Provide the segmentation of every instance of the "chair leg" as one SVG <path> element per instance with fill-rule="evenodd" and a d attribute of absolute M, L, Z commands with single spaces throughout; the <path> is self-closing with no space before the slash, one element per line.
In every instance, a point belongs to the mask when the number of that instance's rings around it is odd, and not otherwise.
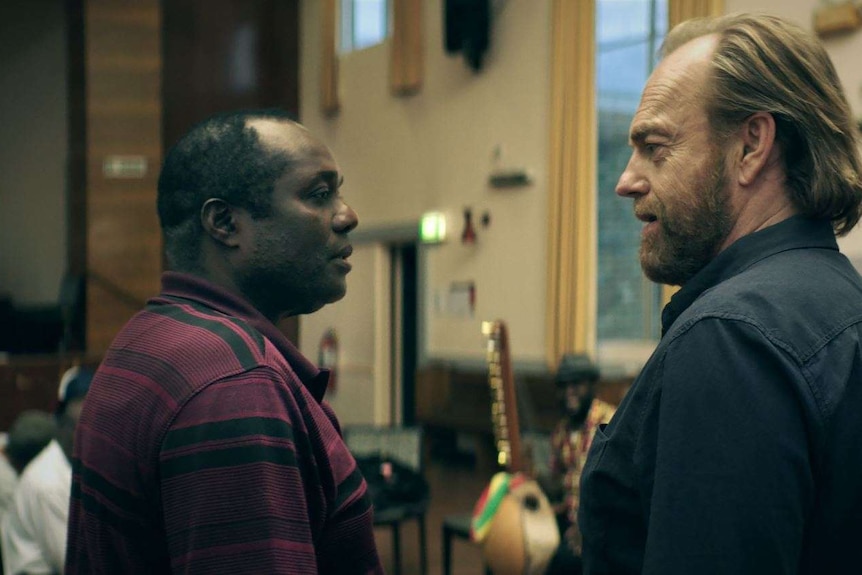
<path fill-rule="evenodd" d="M 394 555 L 394 575 L 401 575 L 401 556 L 400 541 L 399 522 L 392 523 L 392 525 L 393 557 Z"/>
<path fill-rule="evenodd" d="M 420 551 L 420 570 L 421 575 L 427 575 L 427 555 L 426 542 L 425 515 L 421 514 L 418 518 L 418 522 Z"/>
<path fill-rule="evenodd" d="M 443 530 L 443 571 L 444 575 L 451 575 L 451 556 L 452 536 L 452 532 L 448 527 L 444 525 Z"/>

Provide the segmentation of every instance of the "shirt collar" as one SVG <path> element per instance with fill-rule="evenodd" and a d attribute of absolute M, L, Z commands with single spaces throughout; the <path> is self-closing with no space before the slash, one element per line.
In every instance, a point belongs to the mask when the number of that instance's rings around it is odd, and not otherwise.
<path fill-rule="evenodd" d="M 676 293 L 662 311 L 662 336 L 666 333 L 677 318 L 706 290 L 740 273 L 761 260 L 784 251 L 802 248 L 822 248 L 839 250 L 830 221 L 809 219 L 802 216 L 794 216 L 767 228 L 742 237 L 721 252 Z"/>
<path fill-rule="evenodd" d="M 187 299 L 201 303 L 226 315 L 242 319 L 268 339 L 284 357 L 302 383 L 318 402 L 322 402 L 330 377 L 330 370 L 317 368 L 288 340 L 278 328 L 247 301 L 238 295 L 200 277 L 189 274 L 169 271 L 162 274 L 162 295 Z"/>

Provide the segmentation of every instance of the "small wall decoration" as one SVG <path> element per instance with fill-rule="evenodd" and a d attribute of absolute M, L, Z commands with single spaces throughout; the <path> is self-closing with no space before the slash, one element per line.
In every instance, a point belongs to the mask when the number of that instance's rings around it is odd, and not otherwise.
<path fill-rule="evenodd" d="M 822 37 L 849 32 L 862 27 L 862 14 L 854 2 L 846 2 L 841 4 L 823 6 L 814 10 L 813 21 L 813 29 Z"/>

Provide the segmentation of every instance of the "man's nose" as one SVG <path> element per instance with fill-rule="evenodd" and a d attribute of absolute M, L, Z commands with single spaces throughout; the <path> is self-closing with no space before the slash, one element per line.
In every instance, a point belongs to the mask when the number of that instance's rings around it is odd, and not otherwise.
<path fill-rule="evenodd" d="M 649 183 L 643 174 L 637 169 L 636 160 L 633 154 L 618 181 L 614 192 L 621 197 L 631 197 L 643 195 L 649 191 Z"/>
<path fill-rule="evenodd" d="M 342 201 L 340 208 L 333 218 L 333 228 L 336 232 L 343 233 L 350 232 L 358 226 L 358 217 L 356 213 L 349 205 Z"/>

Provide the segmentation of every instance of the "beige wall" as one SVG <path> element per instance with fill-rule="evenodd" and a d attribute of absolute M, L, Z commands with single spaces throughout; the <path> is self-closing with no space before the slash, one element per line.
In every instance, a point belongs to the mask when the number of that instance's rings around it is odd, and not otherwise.
<path fill-rule="evenodd" d="M 418 220 L 424 210 L 442 210 L 450 213 L 454 236 L 447 244 L 426 249 L 424 338 L 427 357 L 481 359 L 485 350 L 479 330 L 481 319 L 505 318 L 509 323 L 514 354 L 519 358 L 540 361 L 544 353 L 546 219 L 550 35 L 550 0 L 508 0 L 493 24 L 492 46 L 482 71 L 474 74 L 460 57 L 447 55 L 443 49 L 441 0 L 424 1 L 425 81 L 421 93 L 407 99 L 390 97 L 387 84 L 388 44 L 344 56 L 340 62 L 341 114 L 329 120 L 319 112 L 319 3 L 307 1 L 302 6 L 301 120 L 331 147 L 345 175 L 344 196 L 358 212 L 362 229 Z M 451 282 L 474 280 L 477 294 L 474 318 L 449 317 L 435 311 L 434 295 L 447 293 Z M 529 168 L 535 182 L 528 187 L 505 190 L 491 189 L 487 183 L 496 147 L 500 147 L 502 164 Z M 459 242 L 463 207 L 472 206 L 479 241 L 471 247 Z M 317 321 L 314 316 L 302 319 L 303 346 L 309 342 Z M 484 211 L 490 212 L 491 225 L 483 230 L 478 221 Z M 352 315 L 347 304 L 343 307 L 342 321 L 350 323 Z"/>
<path fill-rule="evenodd" d="M 326 306 L 311 316 L 305 316 L 301 332 L 303 350 L 311 361 L 318 362 L 318 344 L 327 328 L 335 326 L 339 344 L 337 383 L 334 393 L 328 393 L 327 398 L 343 425 L 374 422 L 380 424 L 390 424 L 390 354 L 388 334 L 389 319 L 388 252 L 379 246 L 366 245 L 355 248 L 351 261 L 354 268 L 350 276 L 348 293 L 339 304 Z M 373 333 L 384 334 L 379 338 L 370 337 Z"/>
<path fill-rule="evenodd" d="M 319 112 L 319 3 L 307 0 L 302 5 L 301 120 L 330 145 L 345 174 L 344 196 L 359 211 L 361 228 L 372 229 L 417 220 L 424 210 L 439 209 L 453 214 L 456 238 L 445 245 L 424 250 L 424 352 L 428 358 L 478 361 L 484 350 L 478 327 L 481 320 L 502 317 L 509 322 L 513 355 L 520 363 L 541 363 L 545 347 L 544 332 L 550 34 L 550 0 L 508 0 L 493 26 L 492 48 L 484 71 L 474 75 L 461 59 L 444 54 L 442 34 L 442 0 L 424 2 L 426 77 L 422 93 L 407 99 L 392 98 L 387 91 L 388 45 L 383 45 L 342 57 L 340 64 L 341 115 L 328 120 Z M 349 296 L 344 300 L 302 320 L 301 347 L 314 358 L 322 329 L 333 324 L 347 335 L 345 355 L 350 370 L 380 354 L 365 347 L 386 342 L 390 332 L 360 308 L 380 299 L 381 286 L 368 283 L 374 275 L 357 271 L 348 278 Z M 862 31 L 825 41 L 834 59 L 856 114 L 862 116 L 862 67 L 858 66 L 858 55 L 862 53 Z M 378 380 L 347 376 L 341 398 L 354 397 L 351 401 L 336 400 L 341 417 L 371 421 L 370 409 L 385 391 Z M 449 318 L 435 312 L 434 295 L 444 294 L 450 282 L 474 280 L 477 288 L 476 316 L 472 319 Z M 766 11 L 792 18 L 809 27 L 819 0 L 726 0 L 727 11 Z M 495 146 L 501 147 L 503 163 L 526 167 L 533 173 L 534 185 L 507 191 L 491 190 L 486 184 Z M 463 246 L 458 241 L 461 209 L 471 205 L 476 220 L 487 209 L 493 220 L 488 230 L 479 229 L 477 246 Z M 845 250 L 862 263 L 862 231 L 841 242 Z M 365 256 L 355 262 L 358 269 L 369 261 Z M 362 394 L 374 394 L 374 399 L 357 400 Z"/>
<path fill-rule="evenodd" d="M 403 100 L 390 97 L 387 86 L 388 47 L 375 47 L 341 59 L 342 113 L 333 120 L 320 116 L 318 103 L 319 1 L 302 2 L 302 121 L 331 145 L 346 176 L 345 195 L 359 213 L 363 229 L 415 221 L 424 210 L 443 209 L 452 212 L 457 236 L 462 207 L 472 205 L 476 219 L 487 209 L 493 218 L 489 229 L 478 229 L 479 244 L 469 248 L 456 242 L 426 250 L 426 354 L 445 358 L 480 357 L 483 350 L 477 324 L 483 318 L 502 317 L 509 321 L 516 358 L 540 360 L 544 349 L 545 245 L 549 72 L 550 0 L 508 0 L 494 25 L 492 45 L 484 71 L 474 75 L 460 58 L 443 53 L 441 0 L 424 1 L 426 85 L 418 95 Z M 10 292 L 21 304 L 55 301 L 66 262 L 65 179 L 66 147 L 65 38 L 61 3 L 48 0 L 8 0 L 0 3 L 0 30 L 5 48 L 0 53 L 0 126 L 0 292 Z M 862 68 L 857 63 L 862 50 L 862 31 L 826 40 L 856 114 L 862 117 Z M 446 318 L 436 314 L 430 302 L 436 290 L 445 291 L 451 281 L 474 280 L 478 288 L 475 320 Z M 808 26 L 819 0 L 726 0 L 727 11 L 758 10 L 784 15 Z M 493 191 L 485 185 L 495 147 L 501 146 L 503 163 L 530 168 L 535 183 L 525 189 Z M 321 327 L 332 317 L 303 318 L 303 346 L 313 357 Z M 332 305 L 333 316 L 352 334 L 368 327 Z M 862 232 L 858 230 L 841 243 L 850 255 L 862 261 Z M 358 285 L 358 268 L 348 281 Z"/>
<path fill-rule="evenodd" d="M 66 39 L 63 3 L 52 0 L 4 0 L 0 5 L 0 87 L 0 226 L 0 295 L 10 295 L 17 304 L 43 304 L 57 302 L 62 277 L 66 267 L 66 158 L 67 154 L 66 93 Z"/>

